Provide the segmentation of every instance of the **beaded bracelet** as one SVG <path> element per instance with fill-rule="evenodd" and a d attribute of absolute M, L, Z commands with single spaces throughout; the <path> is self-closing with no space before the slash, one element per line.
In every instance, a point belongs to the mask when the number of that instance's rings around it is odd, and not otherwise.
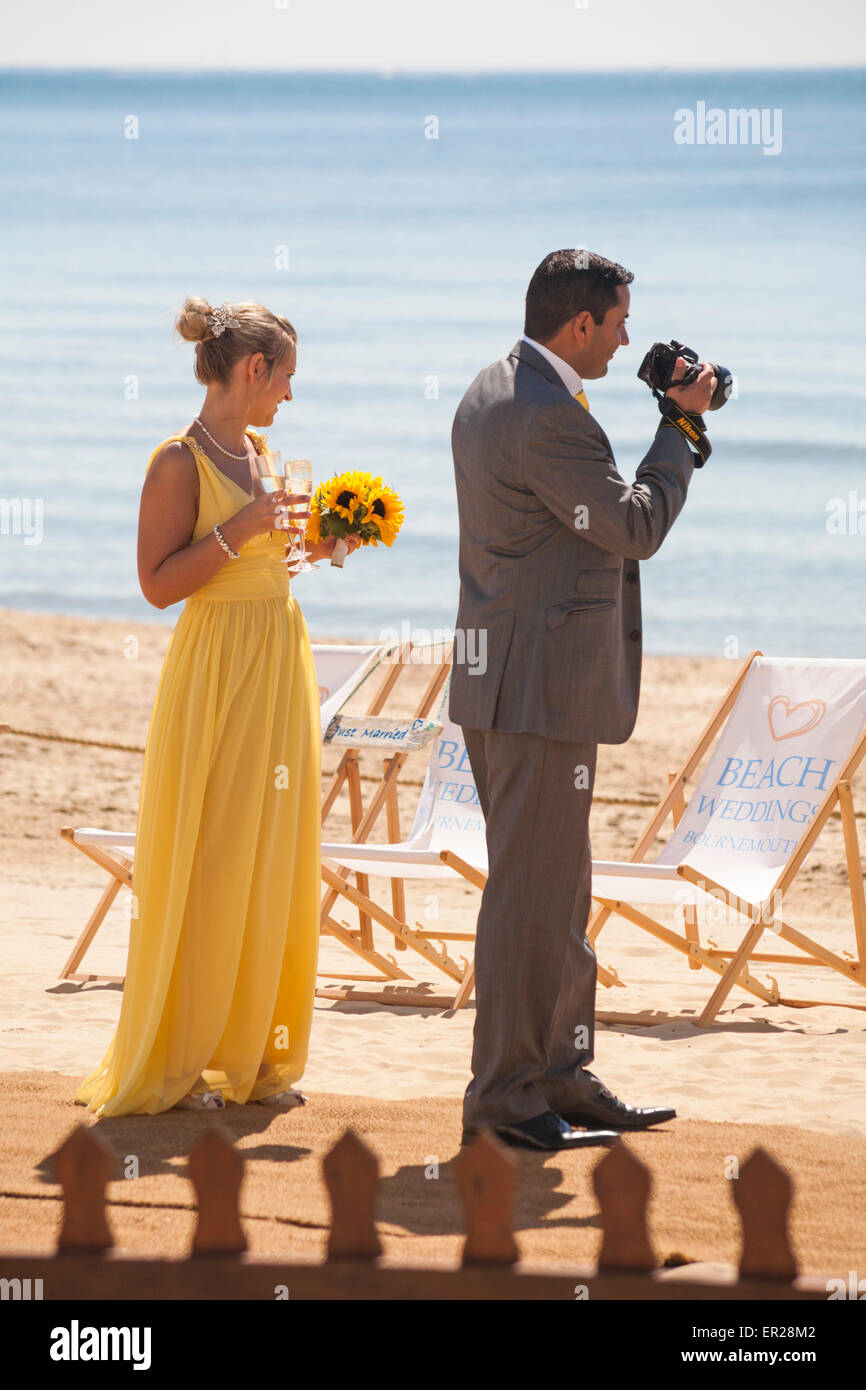
<path fill-rule="evenodd" d="M 223 550 L 232 558 L 239 558 L 239 553 L 234 551 L 229 545 L 223 536 L 218 524 L 213 527 L 213 532 Z"/>

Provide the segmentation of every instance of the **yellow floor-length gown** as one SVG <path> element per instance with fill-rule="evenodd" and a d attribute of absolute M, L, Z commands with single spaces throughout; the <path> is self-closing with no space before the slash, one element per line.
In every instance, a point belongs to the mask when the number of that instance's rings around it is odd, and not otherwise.
<path fill-rule="evenodd" d="M 286 532 L 276 530 L 250 540 L 186 601 L 167 650 L 148 733 L 143 765 L 132 884 L 133 909 L 126 980 L 117 1030 L 101 1064 L 80 1086 L 76 1098 L 103 1116 L 166 1111 L 190 1091 L 217 1090 L 229 1101 L 244 1103 L 287 1089 L 304 1074 L 312 1016 L 319 935 L 321 734 L 317 681 L 306 623 L 291 590 L 284 560 Z M 195 455 L 200 487 L 199 511 L 192 539 L 197 542 L 249 502 L 250 496 L 217 467 L 193 438 L 177 435 Z M 267 437 L 249 432 L 258 453 Z"/>

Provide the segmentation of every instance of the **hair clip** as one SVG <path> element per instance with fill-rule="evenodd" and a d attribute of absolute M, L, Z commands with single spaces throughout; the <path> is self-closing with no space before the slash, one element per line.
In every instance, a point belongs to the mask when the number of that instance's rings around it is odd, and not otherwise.
<path fill-rule="evenodd" d="M 212 314 L 208 316 L 208 323 L 212 331 L 213 337 L 219 337 L 227 328 L 232 326 L 235 322 L 231 308 L 225 301 L 219 308 L 214 310 Z"/>

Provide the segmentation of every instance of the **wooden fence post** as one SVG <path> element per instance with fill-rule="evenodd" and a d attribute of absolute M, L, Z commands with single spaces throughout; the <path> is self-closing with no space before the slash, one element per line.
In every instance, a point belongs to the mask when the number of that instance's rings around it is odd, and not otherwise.
<path fill-rule="evenodd" d="M 657 1263 L 647 1232 L 647 1209 L 651 1188 L 651 1172 L 623 1142 L 618 1142 L 593 1169 L 593 1186 L 601 1208 L 603 1232 L 601 1248 L 598 1259 L 598 1272 L 635 1271 L 651 1271 Z"/>
<path fill-rule="evenodd" d="M 352 1130 L 348 1129 L 322 1160 L 322 1169 L 331 1204 L 331 1222 L 327 1250 L 328 1258 L 355 1258 L 372 1259 L 383 1253 L 375 1224 L 375 1205 L 379 1166 L 377 1157 Z"/>
<path fill-rule="evenodd" d="M 742 1250 L 739 1269 L 741 1278 L 766 1278 L 793 1281 L 799 1272 L 790 1245 L 787 1224 L 793 1186 L 787 1171 L 759 1146 L 742 1165 L 739 1178 L 733 1182 L 733 1198 L 738 1210 L 742 1226 Z"/>
<path fill-rule="evenodd" d="M 239 1217 L 239 1195 L 243 1177 L 243 1160 L 226 1131 L 215 1124 L 191 1147 L 187 1161 L 189 1174 L 196 1192 L 197 1220 L 192 1255 L 233 1255 L 244 1251 L 248 1247 Z"/>
<path fill-rule="evenodd" d="M 98 1252 L 113 1247 L 113 1238 L 105 1211 L 105 1189 L 115 1165 L 116 1155 L 110 1144 L 90 1126 L 78 1125 L 53 1155 L 53 1165 L 63 1190 L 64 1207 L 62 1227 L 58 1241 L 57 1253 L 84 1251 Z"/>
<path fill-rule="evenodd" d="M 462 1252 L 463 1265 L 487 1262 L 509 1264 L 519 1260 L 519 1249 L 513 1234 L 513 1212 L 516 1177 L 514 1156 L 495 1138 L 492 1132 L 485 1131 L 470 1145 L 462 1149 L 454 1164 L 455 1180 L 462 1199 L 467 1237 Z"/>

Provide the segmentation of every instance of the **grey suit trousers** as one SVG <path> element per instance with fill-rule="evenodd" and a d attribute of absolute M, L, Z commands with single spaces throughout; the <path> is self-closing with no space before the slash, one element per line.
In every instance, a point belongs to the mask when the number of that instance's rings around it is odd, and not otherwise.
<path fill-rule="evenodd" d="M 469 1129 L 529 1119 L 549 1109 L 574 1107 L 598 1094 L 602 1083 L 584 1068 L 593 1057 L 597 960 L 585 934 L 591 902 L 591 852 L 588 828 L 598 744 L 552 740 L 534 733 L 462 728 L 485 820 L 489 859 L 489 875 L 478 916 L 475 957 L 477 1006 L 470 1082 L 464 1099 L 463 1122 Z"/>

